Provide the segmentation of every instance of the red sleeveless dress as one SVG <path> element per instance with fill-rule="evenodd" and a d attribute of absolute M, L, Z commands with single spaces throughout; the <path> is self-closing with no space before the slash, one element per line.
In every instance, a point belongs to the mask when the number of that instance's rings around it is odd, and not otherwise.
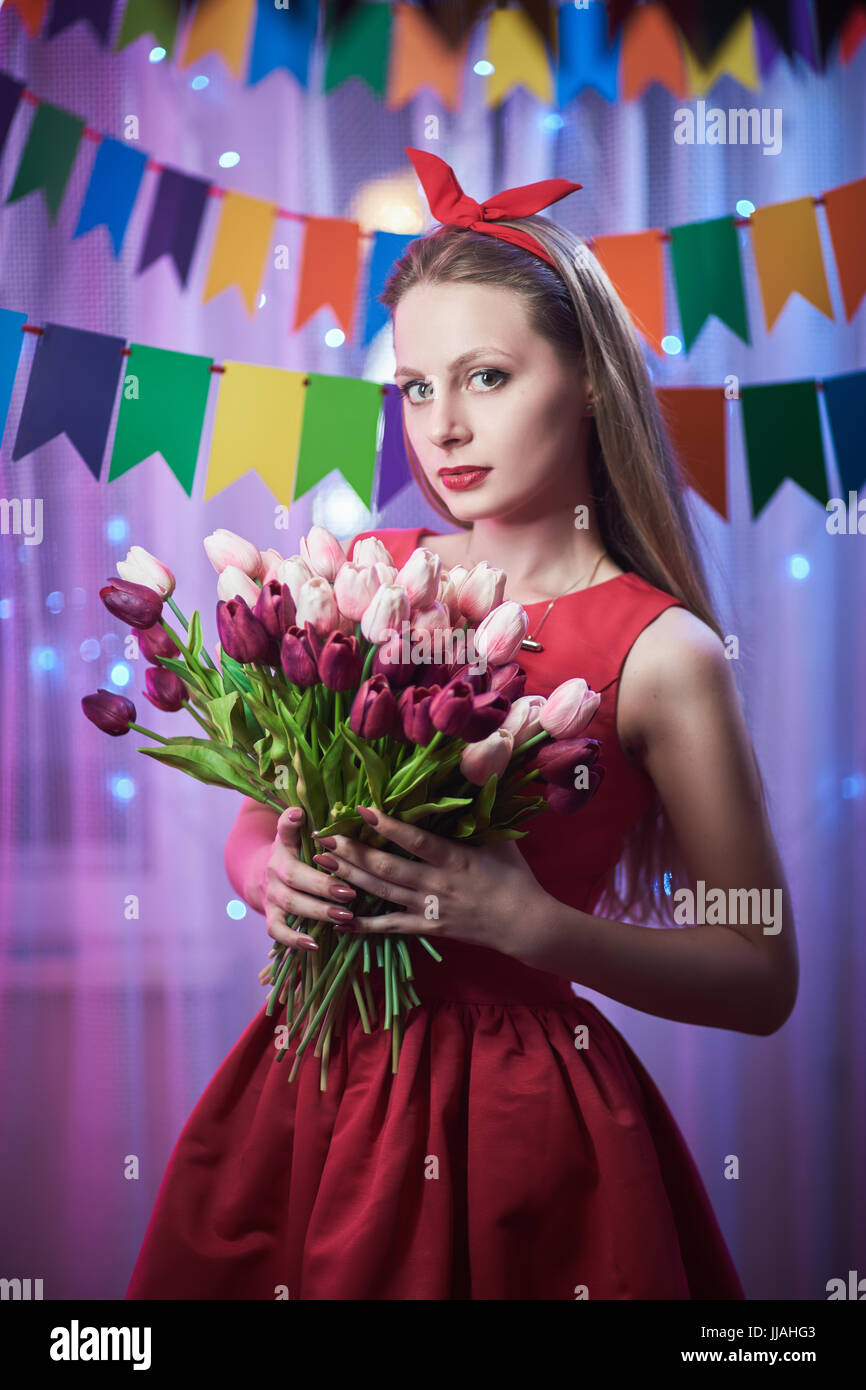
<path fill-rule="evenodd" d="M 439 938 L 440 964 L 419 948 L 412 955 L 421 1005 L 409 1013 L 396 1077 L 391 1074 L 391 1036 L 379 1027 L 366 1035 L 354 1010 L 347 1008 L 340 1037 L 333 1040 L 324 1094 L 311 1047 L 292 1084 L 286 1082 L 299 1034 L 278 1063 L 273 1018 L 261 1011 L 242 1034 L 200 1097 L 173 1150 L 125 1298 L 130 1299 L 275 1299 L 332 1300 L 671 1300 L 743 1299 L 745 1295 L 693 1158 L 658 1088 L 618 1030 L 566 980 L 490 949 Z M 531 820 L 519 845 L 540 884 L 557 899 L 591 912 L 607 868 L 618 860 L 624 835 L 656 796 L 652 782 L 624 758 L 615 732 L 617 677 L 634 639 L 675 599 L 629 572 L 559 599 L 543 626 L 543 652 L 520 652 L 528 693 L 546 693 L 576 674 L 604 695 L 589 732 L 603 741 L 604 781 L 592 803 L 572 817 L 546 812 Z M 379 536 L 401 566 L 426 527 L 359 533 Z M 547 605 L 526 605 L 532 629 Z M 588 1046 L 577 1043 L 580 1024 L 588 1029 Z"/>

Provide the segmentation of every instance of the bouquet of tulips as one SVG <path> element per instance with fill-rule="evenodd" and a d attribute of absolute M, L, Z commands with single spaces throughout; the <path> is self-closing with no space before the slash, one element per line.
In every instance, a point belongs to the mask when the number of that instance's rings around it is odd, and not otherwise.
<path fill-rule="evenodd" d="M 336 537 L 315 525 L 288 559 L 220 528 L 203 542 L 218 576 L 216 664 L 204 646 L 199 612 L 186 619 L 175 602 L 173 572 L 143 548 L 135 545 L 99 594 L 109 611 L 135 629 L 147 663 L 144 696 L 161 711 L 187 711 L 205 733 L 165 738 L 139 725 L 132 700 L 103 689 L 82 699 L 84 714 L 113 737 L 133 729 L 155 741 L 138 750 L 209 784 L 234 789 L 278 811 L 301 805 L 306 814 L 302 835 L 303 861 L 313 864 L 311 832 L 342 833 L 379 846 L 387 844 L 357 813 L 359 803 L 472 845 L 522 837 L 521 822 L 547 808 L 563 814 L 578 810 L 594 795 L 603 777 L 599 741 L 583 735 L 601 700 L 582 679 L 569 679 L 549 696 L 524 695 L 525 673 L 515 660 L 529 620 L 521 604 L 503 598 L 506 573 L 483 563 L 443 571 L 440 556 L 417 548 L 398 571 L 383 543 L 374 537 L 358 541 L 350 563 Z M 327 923 L 288 917 L 288 925 L 311 934 L 319 949 L 314 954 L 277 943 L 260 978 L 271 986 L 266 1013 L 286 1004 L 287 1039 L 279 1058 L 306 1020 L 289 1079 L 294 1079 L 302 1053 L 315 1036 L 325 1090 L 329 1049 L 347 1003 L 354 998 L 365 1032 L 378 1020 L 370 979 L 373 966 L 370 934 L 338 932 Z M 392 1070 L 396 1072 L 405 1017 L 420 1000 L 414 988 L 411 949 L 415 942 L 439 962 L 441 957 L 427 937 L 387 933 L 375 943 L 375 969 L 384 971 L 384 1028 L 392 1031 Z M 358 895 L 357 915 L 400 910 L 381 899 Z M 180 632 L 163 617 L 166 604 L 179 622 Z"/>

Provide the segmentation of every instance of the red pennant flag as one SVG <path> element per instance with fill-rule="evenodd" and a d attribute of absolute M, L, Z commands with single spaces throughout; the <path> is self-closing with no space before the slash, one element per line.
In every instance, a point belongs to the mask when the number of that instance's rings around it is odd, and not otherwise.
<path fill-rule="evenodd" d="M 321 218 L 309 216 L 306 220 L 301 266 L 293 327 L 296 332 L 323 306 L 329 305 L 348 339 L 351 335 L 359 284 L 361 227 L 357 222 L 335 218 Z"/>
<path fill-rule="evenodd" d="M 727 519 L 725 402 L 724 391 L 718 387 L 672 388 L 658 387 L 655 392 L 673 448 L 687 481 L 723 518 Z"/>

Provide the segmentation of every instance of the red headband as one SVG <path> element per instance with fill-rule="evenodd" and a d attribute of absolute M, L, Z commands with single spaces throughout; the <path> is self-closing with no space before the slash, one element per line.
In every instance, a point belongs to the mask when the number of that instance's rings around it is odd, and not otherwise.
<path fill-rule="evenodd" d="M 539 211 L 582 187 L 579 183 L 559 178 L 545 180 L 497 193 L 482 204 L 464 193 L 451 167 L 442 159 L 426 150 L 404 147 L 422 184 L 432 214 L 440 223 L 460 226 L 504 239 L 534 253 L 556 268 L 554 261 L 533 236 L 520 230 L 498 225 L 496 219 L 527 216 Z"/>

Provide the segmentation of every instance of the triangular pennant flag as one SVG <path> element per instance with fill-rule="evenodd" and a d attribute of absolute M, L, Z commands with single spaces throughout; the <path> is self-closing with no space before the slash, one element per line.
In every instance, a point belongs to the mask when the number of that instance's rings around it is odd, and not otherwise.
<path fill-rule="evenodd" d="M 754 12 L 752 14 L 760 72 L 763 80 L 769 79 L 781 55 L 781 47 L 770 25 L 763 15 Z"/>
<path fill-rule="evenodd" d="M 288 508 L 293 498 L 299 445 L 305 402 L 304 373 L 226 360 L 219 388 L 204 494 L 205 501 L 253 469 L 278 501 Z"/>
<path fill-rule="evenodd" d="M 836 460 L 843 492 L 852 491 L 858 494 L 866 481 L 866 453 L 863 442 L 866 437 L 866 370 L 824 379 L 824 396 Z"/>
<path fill-rule="evenodd" d="M 16 12 L 20 18 L 28 37 L 35 38 L 39 36 L 48 8 L 49 0 L 6 0 L 5 8 L 11 12 Z"/>
<path fill-rule="evenodd" d="M 24 83 L 18 81 L 4 73 L 0 73 L 0 155 L 2 153 L 14 116 L 19 104 L 22 93 L 25 89 Z"/>
<path fill-rule="evenodd" d="M 272 0 L 258 0 L 250 61 L 248 83 L 254 85 L 274 70 L 282 67 L 289 70 L 303 88 L 308 88 L 310 60 L 316 38 L 318 19 L 318 0 L 295 0 L 286 8 L 278 8 Z"/>
<path fill-rule="evenodd" d="M 210 187 L 209 181 L 193 177 L 175 169 L 163 168 L 159 175 L 158 185 L 143 248 L 137 269 L 139 274 L 164 254 L 171 255 L 183 287 L 185 287 Z"/>
<path fill-rule="evenodd" d="M 388 384 L 384 389 L 384 413 L 383 436 L 378 471 L 378 481 L 376 504 L 378 509 L 383 509 L 401 489 L 413 480 L 405 443 L 403 419 L 403 404 L 401 392 L 395 384 Z"/>
<path fill-rule="evenodd" d="M 363 79 L 376 95 L 383 96 L 386 86 L 392 20 L 391 5 L 384 3 L 371 3 L 358 6 L 350 16 L 339 24 L 329 23 L 325 39 L 327 53 L 323 89 L 326 94 L 353 76 Z"/>
<path fill-rule="evenodd" d="M 727 520 L 725 399 L 723 391 L 717 387 L 671 388 L 658 387 L 655 392 L 674 451 L 687 483 L 723 518 Z"/>
<path fill-rule="evenodd" d="M 377 231 L 373 235 L 373 245 L 368 264 L 365 319 L 362 342 L 365 348 L 389 319 L 389 310 L 377 298 L 394 264 L 416 236 Z"/>
<path fill-rule="evenodd" d="M 240 78 L 245 70 L 250 43 L 255 0 L 209 0 L 195 5 L 179 63 L 180 68 L 186 68 L 201 58 L 217 53 L 223 58 L 228 69 L 235 78 Z"/>
<path fill-rule="evenodd" d="M 232 191 L 226 191 L 223 197 L 212 256 L 202 297 L 203 303 L 231 286 L 237 286 L 250 318 L 254 315 L 265 263 L 272 241 L 274 222 L 279 209 L 275 204 Z"/>
<path fill-rule="evenodd" d="M 12 456 L 13 461 L 23 457 L 64 432 L 95 478 L 99 477 L 123 362 L 122 353 L 125 343 L 123 338 L 50 323 L 45 324 L 36 348 Z"/>
<path fill-rule="evenodd" d="M 114 5 L 113 0 L 54 0 L 48 24 L 42 36 L 47 39 L 53 37 L 80 20 L 86 20 L 102 43 L 107 43 Z"/>
<path fill-rule="evenodd" d="M 595 88 L 609 103 L 618 99 L 618 77 L 621 52 L 621 39 L 618 34 L 613 40 L 609 39 L 604 5 L 593 3 L 581 9 L 570 5 L 561 5 L 558 10 L 558 60 L 556 70 L 556 105 L 561 110 L 584 89 Z"/>
<path fill-rule="evenodd" d="M 346 337 L 350 338 L 358 287 L 361 228 L 358 223 L 347 219 L 309 217 L 305 219 L 301 265 L 292 331 L 298 331 L 321 307 L 330 306 Z"/>
<path fill-rule="evenodd" d="M 685 349 L 688 353 L 708 317 L 713 314 L 750 346 L 750 341 L 737 233 L 733 218 L 725 217 L 671 228 L 671 256 Z"/>
<path fill-rule="evenodd" d="M 752 17 L 747 11 L 740 19 L 708 64 L 702 65 L 686 47 L 684 57 L 689 88 L 692 95 L 704 95 L 724 75 L 729 75 L 742 85 L 756 91 L 760 85 L 757 45 Z"/>
<path fill-rule="evenodd" d="M 309 373 L 294 497 L 299 498 L 336 467 L 346 481 L 353 487 L 363 504 L 370 509 L 377 448 L 377 428 L 382 399 L 382 387 L 374 382 Z"/>
<path fill-rule="evenodd" d="M 115 51 L 122 50 L 144 34 L 151 35 L 166 52 L 167 56 L 172 57 L 181 21 L 181 11 L 185 0 L 128 0 L 114 47 Z"/>
<path fill-rule="evenodd" d="M 812 69 L 817 72 L 819 68 L 819 57 L 815 33 L 813 29 L 813 7 L 812 0 L 789 0 L 789 20 L 793 51 L 801 56 Z M 819 8 L 826 0 L 820 0 Z"/>
<path fill-rule="evenodd" d="M 19 360 L 24 340 L 23 326 L 27 319 L 27 314 L 0 308 L 0 443 L 3 437 Z"/>
<path fill-rule="evenodd" d="M 490 16 L 486 38 L 485 57 L 493 68 L 492 74 L 487 77 L 484 100 L 487 107 L 498 107 L 516 86 L 521 86 L 531 92 L 546 105 L 553 104 L 553 73 L 544 42 L 537 29 L 519 9 L 495 9 Z"/>
<path fill-rule="evenodd" d="M 751 493 L 753 518 L 757 518 L 784 480 L 789 478 L 824 505 L 829 498 L 829 491 L 815 384 L 813 380 L 741 387 L 743 424 Z"/>
<path fill-rule="evenodd" d="M 758 13 L 771 31 L 774 39 L 781 47 L 790 61 L 793 57 L 794 48 L 791 30 L 790 0 L 749 0 L 751 10 Z"/>
<path fill-rule="evenodd" d="M 695 4 L 695 0 L 665 0 L 666 8 L 682 33 L 689 50 L 700 66 L 705 68 L 711 65 L 717 52 L 727 41 L 742 12 L 747 6 L 748 0 L 726 0 L 725 5 Z"/>
<path fill-rule="evenodd" d="M 454 48 L 461 46 L 470 35 L 473 28 L 488 5 L 489 0 L 420 0 L 420 5 L 447 43 Z"/>
<path fill-rule="evenodd" d="M 213 359 L 131 343 L 113 446 L 108 481 L 113 481 L 158 451 L 187 494 L 191 495 L 209 389 Z"/>
<path fill-rule="evenodd" d="M 832 189 L 822 195 L 841 288 L 846 321 L 850 321 L 860 304 L 866 291 L 866 257 L 863 250 L 863 230 L 866 225 L 866 177 Z"/>
<path fill-rule="evenodd" d="M 658 228 L 638 233 L 596 237 L 592 239 L 592 251 L 607 273 L 635 324 L 659 356 L 663 355 L 662 340 L 665 333 L 664 258 L 662 237 Z"/>
<path fill-rule="evenodd" d="M 147 161 L 146 154 L 110 137 L 104 137 L 99 145 L 76 229 L 73 235 L 74 239 L 101 225 L 107 225 L 115 256 L 119 258 L 134 203 L 144 174 Z"/>
<path fill-rule="evenodd" d="M 55 222 L 86 122 L 66 111 L 42 101 L 37 108 L 20 161 L 12 190 L 6 201 L 7 205 L 35 191 L 43 190 L 50 221 Z"/>
<path fill-rule="evenodd" d="M 768 332 L 772 328 L 789 297 L 795 290 L 829 318 L 834 318 L 823 260 L 814 202 L 810 196 L 799 199 L 759 208 L 751 214 L 750 222 L 753 247 Z"/>
<path fill-rule="evenodd" d="M 391 50 L 391 64 L 385 103 L 386 109 L 400 109 L 422 89 L 435 92 L 444 106 L 453 111 L 459 108 L 462 79 L 468 51 L 468 39 L 457 49 L 446 42 L 423 13 L 408 3 L 394 5 L 394 26 Z"/>
<path fill-rule="evenodd" d="M 844 66 L 852 61 L 860 46 L 866 38 L 866 5 L 858 4 L 850 12 L 842 28 L 840 43 L 840 57 Z"/>
<path fill-rule="evenodd" d="M 675 96 L 685 98 L 688 94 L 687 76 L 682 47 L 675 26 L 663 6 L 657 3 L 649 3 L 633 11 L 624 27 L 622 38 L 621 72 L 620 76 L 622 95 L 627 102 L 637 99 L 653 82 L 657 82 Z"/>

